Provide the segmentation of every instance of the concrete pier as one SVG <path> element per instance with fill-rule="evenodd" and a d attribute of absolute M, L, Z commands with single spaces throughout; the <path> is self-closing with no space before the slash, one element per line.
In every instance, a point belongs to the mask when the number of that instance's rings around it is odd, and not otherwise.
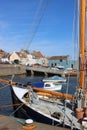
<path fill-rule="evenodd" d="M 15 74 L 16 75 L 26 74 L 26 66 L 20 65 L 6 64 L 0 64 L 0 76 L 7 76 Z"/>
<path fill-rule="evenodd" d="M 14 74 L 15 75 L 20 75 L 24 74 L 28 75 L 32 75 L 35 76 L 33 75 L 38 76 L 38 75 L 41 76 L 47 76 L 45 77 L 49 76 L 58 75 L 63 77 L 67 77 L 68 76 L 65 72 L 64 74 L 64 71 L 60 70 L 61 71 L 57 70 L 54 70 L 49 68 L 43 67 L 26 67 L 25 65 L 21 65 L 7 64 L 0 64 L 0 76 L 9 76 L 10 74 L 10 76 Z M 75 72 L 74 70 L 71 74 L 70 72 L 70 76 L 76 76 L 77 74 L 76 70 Z"/>
<path fill-rule="evenodd" d="M 40 66 L 35 66 L 31 67 L 26 67 L 27 76 L 29 74 L 33 75 L 31 74 L 36 75 L 42 75 L 46 76 L 51 75 L 58 75 L 64 77 L 65 77 L 65 75 L 64 70 L 52 69 L 49 67 L 48 68 Z"/>

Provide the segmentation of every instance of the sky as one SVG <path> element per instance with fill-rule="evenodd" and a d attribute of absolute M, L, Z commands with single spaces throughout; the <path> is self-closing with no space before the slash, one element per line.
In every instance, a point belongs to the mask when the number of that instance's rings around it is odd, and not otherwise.
<path fill-rule="evenodd" d="M 76 0 L 0 0 L 0 49 L 4 50 L 11 53 L 14 51 L 19 51 L 22 49 L 26 49 L 32 52 L 33 50 L 40 51 L 43 55 L 48 56 L 70 55 L 71 55 L 72 51 L 72 38 L 73 26 L 74 12 L 75 4 Z"/>

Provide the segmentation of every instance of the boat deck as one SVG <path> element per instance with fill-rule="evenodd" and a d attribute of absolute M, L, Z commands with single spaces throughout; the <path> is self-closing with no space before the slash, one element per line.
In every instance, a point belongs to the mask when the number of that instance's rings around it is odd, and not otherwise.
<path fill-rule="evenodd" d="M 61 114 L 61 120 L 64 121 L 65 124 L 71 126 L 71 124 L 73 128 L 74 127 L 80 128 L 80 124 L 79 124 L 77 119 L 73 116 L 71 115 L 73 114 L 71 110 L 72 109 L 67 108 L 69 107 L 65 108 L 63 104 L 59 103 L 61 104 L 51 103 L 53 102 L 47 102 L 47 104 L 44 103 L 44 101 L 41 101 L 37 104 L 32 103 L 31 106 L 33 109 L 34 107 L 36 111 L 41 112 L 39 111 L 44 111 L 44 113 L 49 115 L 50 117 L 52 113 L 53 114 L 55 112 L 57 112 Z M 54 108 L 55 105 L 55 110 Z M 63 110 L 66 109 L 65 111 Z"/>

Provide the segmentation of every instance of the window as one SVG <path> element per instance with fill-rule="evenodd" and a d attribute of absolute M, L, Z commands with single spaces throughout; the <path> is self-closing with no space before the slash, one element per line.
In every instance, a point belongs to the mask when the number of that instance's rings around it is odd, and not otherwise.
<path fill-rule="evenodd" d="M 51 87 L 50 84 L 46 84 L 45 87 Z"/>
<path fill-rule="evenodd" d="M 53 63 L 52 62 L 51 67 L 53 67 Z"/>
<path fill-rule="evenodd" d="M 60 59 L 60 63 L 61 62 L 64 60 Z"/>
<path fill-rule="evenodd" d="M 55 67 L 57 65 L 55 62 Z"/>

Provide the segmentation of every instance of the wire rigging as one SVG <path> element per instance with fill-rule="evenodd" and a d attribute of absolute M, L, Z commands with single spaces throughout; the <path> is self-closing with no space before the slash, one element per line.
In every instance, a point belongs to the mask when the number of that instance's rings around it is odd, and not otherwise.
<path fill-rule="evenodd" d="M 43 0 L 40 0 L 40 1 L 35 12 L 35 14 L 32 21 L 30 28 L 28 33 L 31 34 L 34 27 L 34 24 L 36 20 L 41 7 L 42 3 Z M 26 43 L 26 46 L 23 47 L 27 47 L 27 44 L 28 38 L 25 43 Z M 27 36 L 29 37 L 29 35 Z"/>
<path fill-rule="evenodd" d="M 36 27 L 34 31 L 28 44 L 27 48 L 29 48 L 36 34 L 38 30 L 40 25 L 43 18 L 48 5 L 49 0 L 47 0 L 46 3 L 45 7 L 44 8 L 41 16 Z"/>
<path fill-rule="evenodd" d="M 79 52 L 78 53 L 79 49 L 79 0 L 75 1 L 74 2 L 74 13 L 73 24 L 72 37 L 72 42 L 74 46 L 73 48 L 74 48 L 73 50 L 74 54 L 73 56 L 74 64 L 75 67 L 76 62 L 77 61 Z M 77 63 L 77 68 L 75 69 L 79 70 L 78 69 L 79 64 L 78 66 L 79 63 Z M 78 83 L 78 73 L 77 75 L 77 85 Z"/>
<path fill-rule="evenodd" d="M 78 1 L 74 1 L 76 2 L 75 5 L 76 5 L 74 9 L 74 15 L 73 26 L 73 30 L 72 35 L 74 46 L 74 60 L 75 60 L 77 56 L 76 52 L 77 54 L 76 50 L 77 52 L 78 43 L 77 45 L 78 32 L 78 25 L 77 27 L 78 21 L 78 8 L 77 4 L 78 6 Z"/>

